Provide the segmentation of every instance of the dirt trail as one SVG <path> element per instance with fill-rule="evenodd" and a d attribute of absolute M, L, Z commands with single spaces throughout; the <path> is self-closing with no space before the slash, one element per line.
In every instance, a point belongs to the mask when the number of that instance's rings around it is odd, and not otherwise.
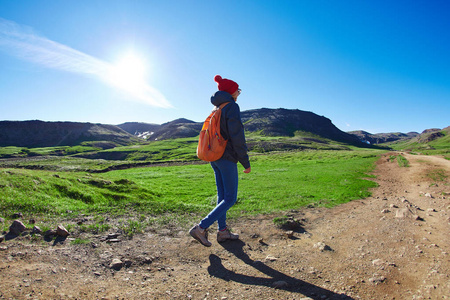
<path fill-rule="evenodd" d="M 117 243 L 108 243 L 104 236 L 90 236 L 91 244 L 71 245 L 68 240 L 56 243 L 30 241 L 30 236 L 16 238 L 0 243 L 0 298 L 9 299 L 449 299 L 450 291 L 449 233 L 450 225 L 450 161 L 436 157 L 403 154 L 410 161 L 410 167 L 399 167 L 387 154 L 379 160 L 374 174 L 379 187 L 374 189 L 372 197 L 348 203 L 331 209 L 309 208 L 289 213 L 293 218 L 302 220 L 302 227 L 297 229 L 291 238 L 273 224 L 274 215 L 235 220 L 231 225 L 241 237 L 240 241 L 218 244 L 211 233 L 212 248 L 205 248 L 187 235 L 187 228 L 167 229 L 135 236 L 131 241 L 125 239 Z M 117 271 L 109 267 L 114 258 L 120 259 L 124 265 Z M 446 176 L 437 177 L 444 180 L 433 181 L 427 174 L 432 172 Z"/>

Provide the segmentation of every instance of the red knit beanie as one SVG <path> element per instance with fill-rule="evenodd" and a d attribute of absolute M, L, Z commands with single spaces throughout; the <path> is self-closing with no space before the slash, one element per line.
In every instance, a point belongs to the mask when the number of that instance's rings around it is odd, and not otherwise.
<path fill-rule="evenodd" d="M 237 83 L 231 80 L 223 78 L 219 75 L 217 75 L 214 77 L 214 81 L 218 83 L 218 87 L 219 91 L 224 91 L 229 93 L 232 94 L 236 92 L 238 90 L 239 86 Z"/>

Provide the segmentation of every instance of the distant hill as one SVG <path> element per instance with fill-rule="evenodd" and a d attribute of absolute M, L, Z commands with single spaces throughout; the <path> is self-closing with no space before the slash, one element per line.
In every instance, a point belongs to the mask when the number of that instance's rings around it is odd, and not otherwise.
<path fill-rule="evenodd" d="M 31 121 L 0 121 L 0 146 L 37 147 L 68 146 L 80 145 L 83 142 L 96 142 L 98 147 L 105 148 L 110 148 L 119 145 L 126 145 L 133 144 L 140 141 L 139 139 L 116 126 L 99 124 L 71 122 L 47 122 L 36 120 Z"/>
<path fill-rule="evenodd" d="M 450 126 L 442 129 L 429 129 L 425 130 L 419 135 L 415 137 L 408 140 L 403 140 L 394 142 L 390 144 L 391 147 L 398 150 L 411 151 L 419 151 L 421 152 L 429 150 L 438 150 L 444 153 L 449 153 L 450 149 Z"/>
<path fill-rule="evenodd" d="M 159 129 L 162 126 L 159 124 L 145 123 L 139 122 L 128 122 L 121 124 L 117 125 L 118 127 L 131 134 L 143 139 L 149 139 L 153 135 L 155 131 Z"/>
<path fill-rule="evenodd" d="M 450 126 L 441 130 L 436 128 L 424 130 L 418 137 L 417 141 L 420 143 L 428 143 L 432 141 L 434 141 L 440 138 L 444 137 L 448 134 L 450 130 Z"/>
<path fill-rule="evenodd" d="M 382 133 L 372 134 L 368 132 L 364 131 L 351 131 L 347 133 L 357 136 L 361 141 L 370 143 L 371 144 L 381 144 L 406 139 L 410 139 L 415 137 L 419 135 L 420 134 L 416 132 L 402 133 L 398 132 L 392 133 Z"/>
<path fill-rule="evenodd" d="M 198 136 L 202 127 L 202 123 L 195 122 L 184 118 L 180 118 L 167 123 L 161 124 L 160 128 L 156 130 L 152 136 L 150 136 L 149 140 L 156 140 L 173 139 L 180 138 L 193 137 Z"/>
<path fill-rule="evenodd" d="M 358 145 L 363 144 L 357 137 L 339 130 L 328 118 L 317 115 L 311 112 L 302 111 L 297 109 L 285 109 L 281 108 L 275 109 L 262 108 L 252 110 L 242 111 L 241 116 L 242 120 L 245 125 L 245 130 L 249 132 L 259 132 L 263 135 L 268 136 L 286 136 L 291 137 L 300 132 L 307 133 L 340 142 Z M 125 127 L 126 123 L 117 125 L 130 133 L 139 135 L 148 130 L 146 126 L 147 124 L 153 133 L 147 138 L 150 140 L 158 140 L 188 137 L 194 137 L 198 135 L 201 129 L 203 123 L 184 119 L 179 119 L 157 126 L 153 124 L 137 123 L 133 126 Z"/>
<path fill-rule="evenodd" d="M 195 122 L 184 118 L 180 118 L 160 125 L 156 124 L 130 122 L 117 125 L 119 127 L 131 134 L 133 134 L 139 137 L 144 138 L 151 141 L 156 140 L 173 139 L 180 138 L 193 137 L 198 136 L 202 126 L 202 123 Z"/>
<path fill-rule="evenodd" d="M 242 120 L 245 125 L 245 129 L 250 132 L 261 132 L 261 134 L 268 136 L 293 136 L 300 133 L 311 133 L 318 136 L 340 142 L 356 145 L 362 145 L 362 142 L 355 136 L 339 130 L 328 118 L 309 112 L 296 109 L 285 109 L 281 108 L 275 109 L 262 108 L 253 110 L 243 111 L 241 115 Z"/>
<path fill-rule="evenodd" d="M 148 123 L 136 122 L 128 122 L 121 124 L 120 124 L 116 126 L 131 134 L 136 135 L 145 132 L 153 132 L 162 126 L 159 124 Z"/>
<path fill-rule="evenodd" d="M 0 146 L 38 147 L 59 146 L 69 146 L 78 145 L 84 142 L 94 142 L 102 148 L 110 148 L 116 145 L 127 145 L 141 142 L 146 139 L 150 141 L 181 138 L 196 137 L 201 129 L 203 123 L 181 118 L 160 125 L 151 123 L 129 122 L 117 125 L 110 125 L 70 122 L 16 121 L 0 121 Z M 400 134 L 402 133 L 377 134 L 373 135 L 363 131 L 347 133 L 340 130 L 327 118 L 314 113 L 295 109 L 276 109 L 262 108 L 241 112 L 241 117 L 247 132 L 265 136 L 294 137 L 302 137 L 316 140 L 310 142 L 326 143 L 323 139 L 359 146 L 364 146 L 363 142 L 368 141 L 372 144 L 378 144 L 418 136 L 418 133 Z M 441 134 L 433 131 L 429 135 L 437 135 Z"/>

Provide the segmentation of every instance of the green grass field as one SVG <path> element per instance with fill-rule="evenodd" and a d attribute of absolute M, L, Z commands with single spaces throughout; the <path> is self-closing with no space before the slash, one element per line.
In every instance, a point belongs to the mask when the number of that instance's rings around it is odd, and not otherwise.
<path fill-rule="evenodd" d="M 81 215 L 98 217 L 97 227 L 103 226 L 106 231 L 110 227 L 104 224 L 105 216 L 123 219 L 124 229 L 131 224 L 130 217 L 139 218 L 148 225 L 175 216 L 189 215 L 197 217 L 205 214 L 214 207 L 216 195 L 213 171 L 208 164 L 198 164 L 175 166 L 144 167 L 113 171 L 99 174 L 74 171 L 70 166 L 71 159 L 66 158 L 64 171 L 0 168 L 0 216 L 8 220 L 14 212 L 22 212 L 25 218 L 38 217 L 43 224 L 59 219 L 67 220 Z M 367 179 L 381 151 L 375 150 L 359 150 L 355 151 L 310 151 L 257 154 L 251 157 L 252 173 L 240 175 L 238 202 L 230 211 L 230 216 L 235 217 L 244 215 L 276 212 L 299 208 L 310 205 L 330 207 L 356 199 L 367 197 L 370 193 L 368 188 L 375 187 L 375 183 Z M 97 160 L 80 160 L 73 159 L 78 167 L 84 163 L 91 165 Z M 57 160 L 52 163 L 59 165 L 62 160 Z M 98 230 L 102 228 L 90 228 Z"/>

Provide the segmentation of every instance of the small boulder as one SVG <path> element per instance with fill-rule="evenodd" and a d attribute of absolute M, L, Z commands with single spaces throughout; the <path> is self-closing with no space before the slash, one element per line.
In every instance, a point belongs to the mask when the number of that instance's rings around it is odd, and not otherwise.
<path fill-rule="evenodd" d="M 109 267 L 112 269 L 117 270 L 117 271 L 121 269 L 123 266 L 123 262 L 119 259 L 115 258 L 117 259 L 113 259 Z"/>
<path fill-rule="evenodd" d="M 127 261 L 126 259 L 123 263 L 124 266 L 128 268 L 133 264 L 132 260 L 127 259 Z"/>
<path fill-rule="evenodd" d="M 19 235 L 23 232 L 24 232 L 26 228 L 24 224 L 21 221 L 15 220 L 9 228 L 11 233 L 15 235 Z"/>
<path fill-rule="evenodd" d="M 70 234 L 64 226 L 60 225 L 58 225 L 56 232 L 57 235 L 64 238 L 68 236 L 69 234 L 70 236 Z"/>
<path fill-rule="evenodd" d="M 40 229 L 41 228 L 35 225 L 32 230 L 32 233 L 35 234 L 42 234 L 42 230 Z"/>
<path fill-rule="evenodd" d="M 22 218 L 23 216 L 23 214 L 19 212 L 20 213 L 14 213 L 12 216 L 13 219 Z"/>

